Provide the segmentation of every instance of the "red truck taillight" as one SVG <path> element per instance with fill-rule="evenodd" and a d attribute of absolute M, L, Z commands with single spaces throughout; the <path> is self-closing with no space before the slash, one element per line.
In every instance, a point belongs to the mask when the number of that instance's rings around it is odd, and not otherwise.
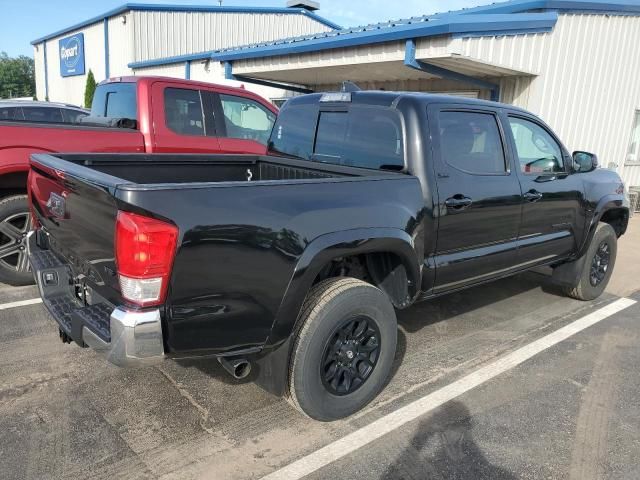
<path fill-rule="evenodd" d="M 119 211 L 117 216 L 115 242 L 116 259 L 119 281 L 123 297 L 129 301 L 141 306 L 159 305 L 165 301 L 169 278 L 177 245 L 178 230 L 176 226 L 159 220 L 127 212 Z"/>

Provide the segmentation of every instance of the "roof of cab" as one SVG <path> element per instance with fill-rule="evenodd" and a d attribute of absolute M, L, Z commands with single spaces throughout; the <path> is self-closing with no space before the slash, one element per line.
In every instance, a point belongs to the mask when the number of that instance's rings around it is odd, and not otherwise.
<path fill-rule="evenodd" d="M 485 100 L 452 95 L 417 92 L 408 92 L 373 90 L 363 90 L 351 92 L 351 99 L 348 101 L 336 101 L 326 102 L 326 105 L 330 105 L 334 106 L 343 103 L 367 105 L 374 105 L 386 107 L 392 107 L 398 104 L 399 101 L 406 98 L 424 105 L 432 103 L 441 103 L 474 105 L 495 108 L 504 108 L 514 111 L 529 112 L 513 105 Z M 326 93 L 314 93 L 295 97 L 291 97 L 285 105 L 287 106 L 305 104 L 316 104 L 321 103 L 321 99 Z"/>
<path fill-rule="evenodd" d="M 242 87 L 236 87 L 228 85 L 184 79 L 174 77 L 154 76 L 122 76 L 120 77 L 112 77 L 101 81 L 98 85 L 117 83 L 128 83 L 145 84 L 150 85 L 155 82 L 160 81 L 175 84 L 187 84 L 192 87 L 213 88 L 219 90 L 223 90 L 228 93 L 258 100 L 263 104 L 269 105 L 273 111 L 277 112 L 277 108 L 269 101 L 257 94 Z"/>

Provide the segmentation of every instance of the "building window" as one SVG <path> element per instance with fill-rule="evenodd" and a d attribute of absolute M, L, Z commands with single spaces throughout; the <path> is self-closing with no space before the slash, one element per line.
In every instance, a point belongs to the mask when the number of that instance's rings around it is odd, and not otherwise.
<path fill-rule="evenodd" d="M 240 97 L 221 94 L 220 96 L 226 129 L 226 136 L 230 138 L 236 138 L 250 140 L 254 140 L 262 144 L 266 145 L 269 139 L 270 133 L 276 118 L 275 114 L 255 101 Z"/>
<path fill-rule="evenodd" d="M 493 114 L 461 111 L 444 111 L 439 114 L 440 149 L 443 161 L 452 167 L 466 173 L 479 175 L 496 174 L 503 174 L 507 171 L 503 146 L 496 118 Z"/>
<path fill-rule="evenodd" d="M 183 135 L 204 136 L 205 134 L 201 95 L 199 90 L 171 88 L 164 89 L 165 116 L 166 126 L 174 132 Z"/>
<path fill-rule="evenodd" d="M 625 164 L 629 164 L 634 165 L 640 164 L 640 110 L 635 112 L 631 135 L 628 148 L 627 153 Z"/>

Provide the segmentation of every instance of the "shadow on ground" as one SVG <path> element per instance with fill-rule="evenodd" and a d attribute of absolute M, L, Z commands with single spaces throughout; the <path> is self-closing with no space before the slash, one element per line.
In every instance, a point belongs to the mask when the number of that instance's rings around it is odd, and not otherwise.
<path fill-rule="evenodd" d="M 468 479 L 515 480 L 517 477 L 508 471 L 491 463 L 473 439 L 473 420 L 465 405 L 458 401 L 451 401 L 435 411 L 427 418 L 420 422 L 416 432 L 409 442 L 406 449 L 387 470 L 383 478 L 397 480 L 452 479 Z"/>
<path fill-rule="evenodd" d="M 541 287 L 545 293 L 560 296 L 564 296 L 561 290 L 551 282 L 550 276 L 545 273 L 535 271 L 531 271 L 507 278 L 421 302 L 405 310 L 398 311 L 398 323 L 410 333 L 414 333 L 425 327 L 480 309 L 509 298 Z"/>

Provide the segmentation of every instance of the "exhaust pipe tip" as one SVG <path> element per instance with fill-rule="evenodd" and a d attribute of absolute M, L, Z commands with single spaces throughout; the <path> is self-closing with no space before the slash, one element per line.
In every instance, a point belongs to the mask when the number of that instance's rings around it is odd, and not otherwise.
<path fill-rule="evenodd" d="M 251 365 L 249 361 L 243 358 L 229 359 L 222 357 L 218 357 L 219 362 L 228 373 L 232 376 L 237 379 L 244 379 L 250 374 L 251 370 Z"/>
<path fill-rule="evenodd" d="M 72 341 L 71 337 L 70 337 L 61 329 L 59 329 L 59 336 L 61 341 L 66 344 L 70 344 Z"/>

